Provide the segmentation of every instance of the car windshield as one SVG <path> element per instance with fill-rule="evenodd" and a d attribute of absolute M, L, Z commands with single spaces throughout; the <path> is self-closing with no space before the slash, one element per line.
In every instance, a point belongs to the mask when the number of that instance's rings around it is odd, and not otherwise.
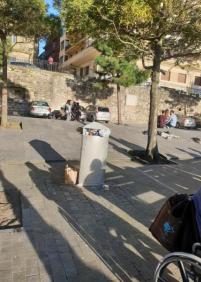
<path fill-rule="evenodd" d="M 98 107 L 98 111 L 103 112 L 109 112 L 109 108 L 105 107 Z"/>
<path fill-rule="evenodd" d="M 40 101 L 37 101 L 33 102 L 34 103 L 31 105 L 36 106 L 48 107 L 48 103 L 46 102 Z"/>

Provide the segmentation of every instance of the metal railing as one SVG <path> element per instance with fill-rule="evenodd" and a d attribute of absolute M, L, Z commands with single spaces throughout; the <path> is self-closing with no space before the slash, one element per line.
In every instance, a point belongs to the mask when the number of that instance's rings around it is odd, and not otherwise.
<path fill-rule="evenodd" d="M 16 66 L 20 66 L 28 68 L 38 68 L 49 71 L 58 72 L 67 72 L 63 70 L 61 69 L 60 68 L 60 64 L 56 62 L 50 64 L 47 60 L 43 60 L 37 59 L 33 61 L 31 60 L 20 59 L 11 57 L 10 59 L 9 57 L 8 64 L 11 65 Z"/>

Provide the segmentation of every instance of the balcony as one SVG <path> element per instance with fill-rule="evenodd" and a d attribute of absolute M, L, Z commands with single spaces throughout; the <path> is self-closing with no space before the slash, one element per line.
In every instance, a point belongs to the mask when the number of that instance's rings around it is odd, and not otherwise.
<path fill-rule="evenodd" d="M 94 60 L 100 53 L 94 48 L 94 47 L 90 46 L 86 48 L 73 55 L 66 61 L 62 64 L 62 68 L 71 66 L 78 67 L 83 65 Z"/>

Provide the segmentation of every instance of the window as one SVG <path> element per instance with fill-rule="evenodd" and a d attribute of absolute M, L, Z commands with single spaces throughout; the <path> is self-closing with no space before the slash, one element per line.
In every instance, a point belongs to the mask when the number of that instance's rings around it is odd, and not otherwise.
<path fill-rule="evenodd" d="M 34 106 L 41 106 L 48 107 L 49 106 L 47 102 L 40 101 L 36 101 L 31 104 Z"/>
<path fill-rule="evenodd" d="M 195 78 L 194 85 L 201 86 L 201 77 L 196 76 Z"/>
<path fill-rule="evenodd" d="M 165 71 L 165 72 L 161 74 L 161 80 L 164 80 L 169 81 L 170 79 L 170 72 L 169 71 Z"/>
<path fill-rule="evenodd" d="M 88 65 L 85 69 L 85 75 L 89 75 L 89 67 Z"/>
<path fill-rule="evenodd" d="M 61 62 L 59 63 L 63 63 L 64 59 L 64 56 L 60 57 L 59 61 Z"/>
<path fill-rule="evenodd" d="M 64 48 L 64 41 L 62 41 L 60 45 L 60 49 L 63 50 Z"/>
<path fill-rule="evenodd" d="M 178 73 L 178 82 L 181 83 L 186 83 L 186 76 L 187 78 L 186 74 Z"/>
<path fill-rule="evenodd" d="M 105 107 L 98 107 L 98 111 L 101 112 L 109 112 L 109 108 Z"/>
<path fill-rule="evenodd" d="M 80 71 L 80 77 L 83 77 L 83 68 L 81 68 Z"/>

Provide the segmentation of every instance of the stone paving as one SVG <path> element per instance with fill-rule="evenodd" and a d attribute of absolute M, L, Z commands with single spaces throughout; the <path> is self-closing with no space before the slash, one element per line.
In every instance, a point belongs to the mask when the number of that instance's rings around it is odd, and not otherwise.
<path fill-rule="evenodd" d="M 142 166 L 129 160 L 120 139 L 114 140 L 115 148 L 111 145 L 106 177 L 109 188 L 105 190 L 77 188 L 64 184 L 63 174 L 65 162 L 61 159 L 60 144 L 57 150 L 48 136 L 39 130 L 37 139 L 43 141 L 41 150 L 41 143 L 30 142 L 30 131 L 26 141 L 22 144 L 26 150 L 23 156 L 18 155 L 18 161 L 12 161 L 12 155 L 8 153 L 8 159 L 1 160 L 0 167 L 0 192 L 10 188 L 22 192 L 22 205 L 23 229 L 19 232 L 12 230 L 0 231 L 0 282 L 18 282 L 30 281 L 43 282 L 84 281 L 88 282 L 99 281 L 153 281 L 154 270 L 159 260 L 166 252 L 153 238 L 148 230 L 149 226 L 165 199 L 176 192 L 185 193 L 194 193 L 201 185 L 201 159 L 179 160 L 177 165 L 149 166 Z M 66 140 L 67 156 L 71 149 L 73 158 L 79 150 L 78 142 L 71 138 Z M 44 156 L 54 156 L 55 161 L 44 162 Z M 75 135 L 74 128 L 70 124 L 68 136 Z M 16 138 L 16 148 L 20 146 Z M 44 146 L 48 143 L 52 146 Z"/>

